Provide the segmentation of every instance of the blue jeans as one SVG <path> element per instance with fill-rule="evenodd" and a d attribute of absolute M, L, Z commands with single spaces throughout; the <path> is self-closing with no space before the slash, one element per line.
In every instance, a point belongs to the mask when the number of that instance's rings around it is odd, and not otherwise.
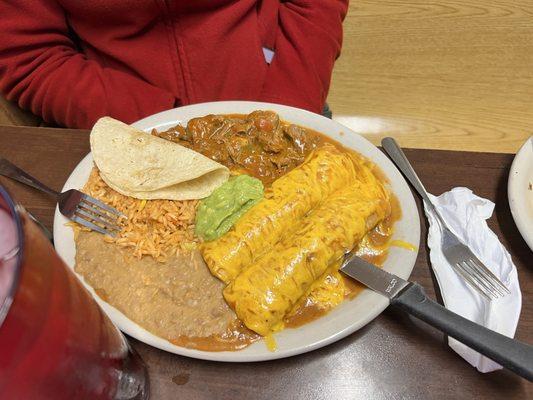
<path fill-rule="evenodd" d="M 322 115 L 330 119 L 332 119 L 332 112 L 330 108 L 329 107 L 328 103 L 325 103 L 322 111 Z"/>

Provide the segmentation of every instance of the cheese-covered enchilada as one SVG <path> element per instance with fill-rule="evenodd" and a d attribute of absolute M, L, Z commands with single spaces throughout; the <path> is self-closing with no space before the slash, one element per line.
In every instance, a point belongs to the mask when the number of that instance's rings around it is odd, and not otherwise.
<path fill-rule="evenodd" d="M 202 254 L 212 273 L 224 282 L 229 283 L 247 266 L 263 254 L 270 250 L 276 243 L 296 229 L 302 217 L 322 202 L 331 194 L 355 181 L 360 176 L 362 180 L 367 179 L 365 169 L 357 166 L 354 162 L 351 154 L 341 151 L 332 145 L 326 144 L 314 151 L 303 164 L 276 180 L 266 192 L 264 199 L 246 213 L 235 225 L 231 231 L 217 240 L 205 243 L 201 246 Z"/>
<path fill-rule="evenodd" d="M 283 328 L 283 319 L 303 296 L 307 295 L 313 284 L 323 276 L 329 266 L 337 262 L 347 250 L 351 249 L 380 221 L 387 216 L 390 211 L 389 195 L 376 178 L 363 183 L 358 181 L 337 191 L 331 195 L 318 207 L 305 216 L 294 233 L 286 237 L 272 248 L 269 252 L 252 263 L 239 274 L 224 290 L 224 297 L 247 327 L 262 335 L 267 335 Z"/>

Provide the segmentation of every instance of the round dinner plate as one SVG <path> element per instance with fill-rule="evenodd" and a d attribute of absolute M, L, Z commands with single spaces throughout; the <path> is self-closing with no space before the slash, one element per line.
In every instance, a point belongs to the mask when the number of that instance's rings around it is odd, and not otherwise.
<path fill-rule="evenodd" d="M 301 327 L 293 329 L 286 329 L 274 335 L 277 345 L 277 351 L 269 351 L 263 341 L 259 341 L 242 350 L 230 352 L 207 352 L 177 346 L 149 332 L 131 320 L 118 310 L 101 299 L 89 285 L 85 283 L 82 276 L 77 275 L 111 319 L 124 333 L 154 347 L 184 356 L 215 361 L 240 362 L 259 361 L 283 358 L 307 352 L 327 345 L 345 337 L 366 325 L 384 310 L 388 305 L 388 299 L 367 289 L 351 300 L 344 302 L 326 315 Z M 364 138 L 339 123 L 308 111 L 281 105 L 267 103 L 236 101 L 227 101 L 191 105 L 162 112 L 136 122 L 132 125 L 147 132 L 153 129 L 164 130 L 179 123 L 186 124 L 189 119 L 210 114 L 246 114 L 259 109 L 276 111 L 285 120 L 320 132 L 367 157 L 380 167 L 389 180 L 391 188 L 399 200 L 402 210 L 402 217 L 396 224 L 393 239 L 403 240 L 418 247 L 420 236 L 419 214 L 409 187 L 397 169 L 381 151 Z M 74 269 L 75 259 L 75 246 L 72 228 L 66 226 L 67 220 L 56 208 L 54 220 L 54 239 L 56 250 L 70 268 Z M 391 247 L 389 256 L 384 264 L 384 269 L 405 279 L 409 277 L 415 263 L 417 252 L 398 247 Z M 93 165 L 90 153 L 75 168 L 64 185 L 63 190 L 82 188 L 87 181 Z"/>
<path fill-rule="evenodd" d="M 508 195 L 511 212 L 514 220 L 522 236 L 533 252 L 533 135 L 524 143 L 516 155 L 512 164 L 509 176 L 508 185 Z"/>

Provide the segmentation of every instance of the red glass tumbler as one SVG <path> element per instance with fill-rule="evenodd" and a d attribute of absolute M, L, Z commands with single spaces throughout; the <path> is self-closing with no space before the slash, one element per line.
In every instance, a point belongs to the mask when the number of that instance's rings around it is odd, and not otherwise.
<path fill-rule="evenodd" d="M 149 381 L 145 366 L 140 358 L 130 347 L 124 336 L 113 324 L 72 272 L 63 262 L 40 230 L 28 217 L 25 211 L 11 199 L 5 189 L 0 186 L 0 398 L 8 399 L 147 399 L 149 395 Z"/>

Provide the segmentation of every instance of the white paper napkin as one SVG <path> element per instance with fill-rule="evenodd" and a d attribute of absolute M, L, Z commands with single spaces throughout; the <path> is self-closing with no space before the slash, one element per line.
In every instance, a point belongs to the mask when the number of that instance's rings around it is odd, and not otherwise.
<path fill-rule="evenodd" d="M 486 220 L 491 217 L 494 209 L 494 203 L 486 199 L 476 196 L 470 189 L 458 187 L 437 197 L 429 195 L 438 211 L 449 227 L 498 278 L 507 286 L 511 293 L 502 298 L 489 301 L 472 288 L 457 274 L 443 256 L 440 243 L 442 234 L 434 217 L 425 209 L 430 224 L 428 242 L 432 267 L 439 285 L 446 308 L 468 319 L 509 337 L 514 337 L 521 309 L 521 295 L 516 268 L 508 252 L 491 229 L 487 225 Z M 481 372 L 490 372 L 503 367 L 452 338 L 448 338 L 450 347 Z"/>

